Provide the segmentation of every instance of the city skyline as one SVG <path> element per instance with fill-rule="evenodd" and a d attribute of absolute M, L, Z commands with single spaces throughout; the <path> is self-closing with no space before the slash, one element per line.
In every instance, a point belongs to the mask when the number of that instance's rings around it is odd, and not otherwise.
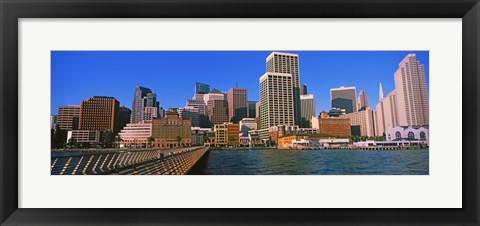
<path fill-rule="evenodd" d="M 227 92 L 231 88 L 235 87 L 237 82 L 239 88 L 246 88 L 248 93 L 248 100 L 259 100 L 258 78 L 265 72 L 265 59 L 272 51 L 158 51 L 153 52 L 143 51 L 53 51 L 52 56 L 52 98 L 51 114 L 57 114 L 58 106 L 71 105 L 76 105 L 94 95 L 111 96 L 120 101 L 120 105 L 130 108 L 133 100 L 133 91 L 136 85 L 148 87 L 157 95 L 157 100 L 164 109 L 184 107 L 186 100 L 191 98 L 195 93 L 195 82 L 209 84 L 211 89 L 216 88 L 223 92 Z M 299 55 L 300 82 L 307 85 L 309 94 L 315 94 L 315 106 L 317 116 L 320 111 L 330 109 L 329 89 L 344 86 L 355 86 L 357 91 L 365 90 L 368 96 L 368 101 L 373 109 L 378 100 L 378 86 L 381 82 L 386 94 L 394 89 L 393 75 L 398 68 L 400 62 L 410 51 L 287 51 Z M 425 65 L 425 74 L 428 92 L 429 70 L 428 51 L 414 51 L 417 55 L 417 59 Z M 146 80 L 153 81 L 156 85 L 147 86 Z M 178 64 L 182 64 L 182 70 L 173 70 Z M 144 76 L 133 75 L 133 69 Z M 192 68 L 198 70 L 197 74 L 190 72 Z M 201 76 L 196 75 L 206 73 L 210 71 L 209 75 Z M 134 79 L 142 81 L 137 83 L 131 83 Z M 175 76 L 177 74 L 185 75 L 183 77 Z M 220 74 L 220 69 L 226 70 Z M 201 55 L 206 55 L 200 58 L 196 57 Z M 239 73 L 248 75 L 240 76 Z M 165 57 L 174 55 L 170 58 Z M 231 68 L 236 70 L 227 70 Z"/>

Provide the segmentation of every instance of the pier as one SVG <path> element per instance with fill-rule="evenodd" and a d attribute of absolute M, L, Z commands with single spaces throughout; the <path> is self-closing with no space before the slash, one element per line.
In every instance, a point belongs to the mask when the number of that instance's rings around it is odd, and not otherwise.
<path fill-rule="evenodd" d="M 51 175 L 182 175 L 187 174 L 192 168 L 202 157 L 208 153 L 210 147 L 190 147 L 165 150 L 123 150 L 104 152 L 99 152 L 71 153 L 65 152 L 66 156 L 51 157 Z"/>

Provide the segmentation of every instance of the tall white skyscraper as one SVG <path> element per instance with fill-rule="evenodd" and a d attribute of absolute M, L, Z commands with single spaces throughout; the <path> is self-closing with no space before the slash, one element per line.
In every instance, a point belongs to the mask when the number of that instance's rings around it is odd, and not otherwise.
<path fill-rule="evenodd" d="M 295 125 L 295 120 L 294 103 L 292 83 L 292 74 L 266 72 L 259 80 L 260 84 L 260 128 L 265 129 L 272 126 L 283 125 L 291 126 Z"/>
<path fill-rule="evenodd" d="M 308 94 L 306 95 L 300 95 L 301 105 L 301 114 L 302 122 L 301 126 L 304 128 L 309 128 L 311 127 L 310 122 L 311 118 L 316 115 L 315 105 L 314 96 L 313 94 Z"/>
<path fill-rule="evenodd" d="M 396 99 L 396 93 L 394 89 L 393 91 L 379 101 L 374 112 L 375 132 L 376 136 L 383 136 L 384 132 L 393 128 L 398 125 L 398 113 Z"/>
<path fill-rule="evenodd" d="M 300 85 L 299 66 L 299 59 L 298 54 L 285 53 L 279 52 L 272 52 L 266 59 L 267 72 L 278 73 L 291 74 L 291 85 L 293 98 L 294 112 L 295 117 L 294 122 L 295 125 L 300 125 L 301 123 Z"/>
<path fill-rule="evenodd" d="M 400 63 L 399 67 L 394 74 L 398 108 L 398 125 L 402 126 L 417 125 L 429 125 L 429 106 L 426 86 L 426 82 L 424 69 L 424 65 L 417 61 L 415 53 L 408 54 Z"/>

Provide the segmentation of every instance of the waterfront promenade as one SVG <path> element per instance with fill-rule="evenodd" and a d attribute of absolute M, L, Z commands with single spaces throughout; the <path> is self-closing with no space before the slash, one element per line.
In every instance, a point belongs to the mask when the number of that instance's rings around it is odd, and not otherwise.
<path fill-rule="evenodd" d="M 154 149 L 142 150 L 91 150 L 79 152 L 78 151 L 52 152 L 51 163 L 51 174 L 54 175 L 139 175 L 178 175 L 187 174 L 192 167 L 209 151 L 209 147 L 189 147 L 163 150 L 152 150 Z"/>

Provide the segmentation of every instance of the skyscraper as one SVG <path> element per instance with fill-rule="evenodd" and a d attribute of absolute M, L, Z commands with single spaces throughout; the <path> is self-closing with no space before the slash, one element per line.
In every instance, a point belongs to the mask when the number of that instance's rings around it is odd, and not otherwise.
<path fill-rule="evenodd" d="M 291 86 L 293 98 L 294 120 L 294 125 L 300 125 L 301 121 L 301 117 L 300 94 L 300 86 L 299 67 L 299 63 L 298 54 L 285 53 L 277 52 L 272 52 L 266 59 L 267 72 L 278 73 L 291 74 Z"/>
<path fill-rule="evenodd" d="M 115 98 L 111 97 L 100 96 L 96 96 L 81 102 L 80 110 L 79 125 L 79 130 L 86 130 L 109 131 L 115 134 L 119 131 L 115 127 L 118 117 L 117 113 L 119 108 L 119 102 Z"/>
<path fill-rule="evenodd" d="M 209 127 L 208 122 L 208 117 L 207 107 L 203 99 L 203 98 L 200 100 L 187 100 L 186 103 L 186 107 L 192 107 L 196 109 L 198 109 L 199 119 L 199 126 L 203 128 Z"/>
<path fill-rule="evenodd" d="M 119 131 L 125 127 L 129 122 L 130 124 L 131 116 L 131 110 L 127 108 L 124 106 L 120 106 L 118 112 L 118 116 L 117 125 L 118 131 Z"/>
<path fill-rule="evenodd" d="M 292 83 L 292 74 L 266 72 L 260 79 L 260 129 L 266 129 L 272 126 L 281 125 L 291 126 L 295 125 L 294 99 Z"/>
<path fill-rule="evenodd" d="M 228 115 L 230 122 L 237 123 L 244 118 L 248 118 L 247 90 L 244 88 L 230 88 L 227 93 L 228 111 Z"/>
<path fill-rule="evenodd" d="M 148 93 L 141 99 L 143 99 L 142 104 L 143 113 L 142 114 L 142 120 L 152 120 L 152 118 L 155 118 L 159 116 L 159 103 L 156 98 L 156 94 L 152 93 Z"/>
<path fill-rule="evenodd" d="M 186 106 L 183 108 L 179 108 L 177 111 L 179 115 L 180 118 L 186 119 L 190 119 L 191 121 L 191 126 L 194 127 L 200 127 L 200 120 L 199 113 L 199 109 L 192 106 Z"/>
<path fill-rule="evenodd" d="M 59 106 L 58 111 L 57 124 L 58 122 L 58 128 L 62 130 L 67 130 L 78 129 L 78 118 L 80 114 L 80 106 L 76 105 L 70 105 L 68 106 Z M 75 125 L 75 120 L 77 123 L 77 125 Z"/>
<path fill-rule="evenodd" d="M 301 112 L 302 122 L 301 127 L 305 128 L 309 128 L 311 127 L 310 122 L 311 118 L 316 115 L 315 106 L 314 95 L 312 94 L 308 94 L 306 95 L 300 95 L 301 105 Z"/>
<path fill-rule="evenodd" d="M 359 126 L 360 130 L 360 136 L 375 136 L 374 129 L 373 116 L 372 109 L 368 107 L 367 106 L 364 110 L 356 112 L 349 113 L 344 115 L 339 115 L 339 118 L 349 118 L 350 120 L 350 125 L 353 126 Z"/>
<path fill-rule="evenodd" d="M 358 103 L 357 109 L 358 111 L 365 110 L 368 106 L 368 97 L 365 90 L 361 90 L 359 93 L 358 98 L 358 100 L 357 105 Z"/>
<path fill-rule="evenodd" d="M 256 116 L 256 105 L 258 101 L 248 101 L 248 118 L 255 118 Z"/>
<path fill-rule="evenodd" d="M 195 93 L 198 94 L 206 94 L 210 92 L 210 86 L 207 84 L 205 84 L 197 82 L 195 84 Z"/>
<path fill-rule="evenodd" d="M 300 87 L 300 95 L 306 95 L 308 94 L 307 89 L 307 84 L 301 84 Z"/>
<path fill-rule="evenodd" d="M 424 65 L 417 61 L 415 53 L 408 54 L 400 63 L 399 67 L 394 74 L 398 109 L 398 126 L 421 125 L 429 125 L 429 107 L 426 86 L 426 82 L 424 69 Z"/>
<path fill-rule="evenodd" d="M 356 104 L 356 88 L 354 87 L 343 87 L 342 85 L 342 87 L 330 89 L 332 110 L 333 109 L 345 109 L 347 114 L 348 113 L 349 113 L 357 111 Z"/>
<path fill-rule="evenodd" d="M 143 120 L 144 104 L 144 99 L 143 99 L 148 93 L 152 93 L 152 91 L 148 88 L 138 86 L 135 88 L 133 101 L 132 106 L 131 123 L 135 123 L 139 122 Z"/>
<path fill-rule="evenodd" d="M 208 93 L 203 95 L 204 100 L 205 104 L 208 104 L 208 101 L 211 100 L 225 100 L 225 94 L 218 90 L 218 89 L 215 88 Z"/>
<path fill-rule="evenodd" d="M 215 99 L 211 100 L 209 100 L 207 104 L 209 122 L 212 124 L 218 124 L 228 122 L 228 106 L 227 101 L 223 100 Z"/>
<path fill-rule="evenodd" d="M 383 136 L 384 132 L 393 128 L 398 125 L 398 116 L 396 92 L 394 90 L 385 97 L 383 97 L 383 91 L 380 85 L 380 98 L 381 98 L 379 102 L 376 106 L 374 113 L 374 117 L 375 135 L 378 136 Z"/>

